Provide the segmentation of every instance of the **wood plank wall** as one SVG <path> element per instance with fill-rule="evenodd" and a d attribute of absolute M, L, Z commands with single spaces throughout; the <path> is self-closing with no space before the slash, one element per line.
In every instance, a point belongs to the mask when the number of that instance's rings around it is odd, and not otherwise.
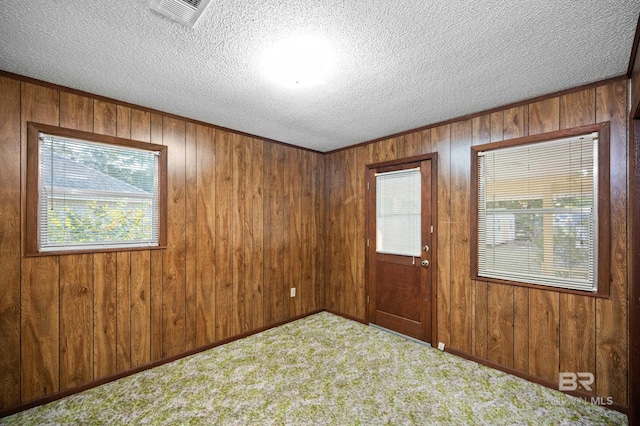
<path fill-rule="evenodd" d="M 364 241 L 364 169 L 366 164 L 433 152 L 438 152 L 438 217 L 437 230 L 438 260 L 435 266 L 437 278 L 437 339 L 453 349 L 556 383 L 560 371 L 595 373 L 594 395 L 612 398 L 618 405 L 627 406 L 628 367 L 627 268 L 627 80 L 620 80 L 595 87 L 481 115 L 413 133 L 328 154 L 326 176 L 327 262 L 326 307 L 365 320 Z M 471 280 L 469 272 L 470 234 L 470 146 L 600 122 L 611 121 L 611 298 L 605 299 Z"/>
<path fill-rule="evenodd" d="M 438 152 L 437 297 L 438 339 L 453 348 L 550 381 L 557 381 L 558 371 L 590 371 L 596 375 L 594 394 L 627 404 L 627 168 L 626 81 L 620 81 L 479 116 L 323 156 L 108 101 L 2 76 L 0 80 L 0 260 L 0 388 L 0 410 L 172 355 L 324 307 L 365 320 L 364 243 L 364 165 L 431 152 Z M 611 181 L 612 239 L 611 298 L 599 299 L 469 280 L 469 146 L 592 123 L 611 120 Z M 25 258 L 21 255 L 27 120 L 161 144 L 169 146 L 169 247 L 165 250 Z M 289 288 L 297 287 L 297 298 L 289 298 Z"/>
<path fill-rule="evenodd" d="M 324 155 L 264 141 L 57 88 L 0 76 L 0 266 L 0 410 L 98 379 L 324 307 Z M 168 249 L 28 258 L 22 256 L 26 151 L 26 123 L 30 121 L 168 145 Z M 297 297 L 289 298 L 290 287 L 297 287 Z"/>

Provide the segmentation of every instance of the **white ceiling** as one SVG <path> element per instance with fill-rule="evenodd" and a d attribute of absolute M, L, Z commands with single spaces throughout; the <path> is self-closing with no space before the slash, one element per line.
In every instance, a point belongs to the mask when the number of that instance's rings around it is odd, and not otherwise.
<path fill-rule="evenodd" d="M 476 0 L 410 1 L 280 0 L 212 1 L 198 23 L 191 30 L 149 10 L 147 0 L 114 0 L 110 1 L 54 0 L 42 1 L 2 0 L 0 6 L 0 69 L 315 150 L 326 151 L 626 73 L 640 8 L 640 1 L 632 0 Z M 318 85 L 287 87 L 274 82 L 264 70 L 264 52 L 284 39 L 308 37 L 323 40 L 332 51 L 331 73 Z"/>

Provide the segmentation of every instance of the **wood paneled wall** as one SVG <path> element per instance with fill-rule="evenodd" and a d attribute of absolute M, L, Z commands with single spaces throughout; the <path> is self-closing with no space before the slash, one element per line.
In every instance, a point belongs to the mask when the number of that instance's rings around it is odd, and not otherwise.
<path fill-rule="evenodd" d="M 623 406 L 627 405 L 628 368 L 627 267 L 627 80 L 619 80 L 590 88 L 504 109 L 397 137 L 328 154 L 326 179 L 327 263 L 326 301 L 329 308 L 364 320 L 366 299 L 364 273 L 364 168 L 366 164 L 433 152 L 438 152 L 438 213 L 437 234 L 438 256 L 436 265 L 437 285 L 437 340 L 456 350 L 556 383 L 560 371 L 595 373 L 594 395 L 606 397 Z M 595 123 L 611 121 L 611 297 L 606 299 L 470 280 L 470 146 Z"/>
<path fill-rule="evenodd" d="M 324 307 L 324 155 L 264 141 L 58 88 L 0 76 L 0 317 L 0 409 L 7 408 L 265 326 Z M 168 249 L 26 258 L 22 255 L 26 151 L 26 123 L 30 121 L 168 145 Z M 290 298 L 290 287 L 297 287 L 296 298 Z"/>
<path fill-rule="evenodd" d="M 0 409 L 10 407 L 324 307 L 365 320 L 366 299 L 364 265 L 364 173 L 366 164 L 433 152 L 438 152 L 437 295 L 437 340 L 455 349 L 549 381 L 557 381 L 558 371 L 589 371 L 596 375 L 594 394 L 627 405 L 628 368 L 627 267 L 627 83 L 624 79 L 333 153 L 322 155 L 256 139 L 170 116 L 46 85 L 0 76 L 0 266 Z M 611 121 L 611 298 L 603 299 L 470 280 L 469 272 L 470 146 L 484 143 L 600 122 Z M 169 149 L 168 192 L 168 249 L 160 250 L 26 258 L 22 256 L 27 120 L 167 145 Z M 297 287 L 297 297 L 289 298 L 290 287 Z"/>

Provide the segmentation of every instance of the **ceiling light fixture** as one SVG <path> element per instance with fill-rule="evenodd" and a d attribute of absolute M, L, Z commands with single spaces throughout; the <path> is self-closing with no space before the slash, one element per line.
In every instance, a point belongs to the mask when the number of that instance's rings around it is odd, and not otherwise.
<path fill-rule="evenodd" d="M 285 40 L 268 49 L 265 55 L 265 70 L 270 79 L 283 85 L 291 87 L 312 86 L 323 83 L 329 75 L 332 67 L 332 56 L 330 47 L 327 43 L 319 39 L 307 37 L 302 37 Z"/>

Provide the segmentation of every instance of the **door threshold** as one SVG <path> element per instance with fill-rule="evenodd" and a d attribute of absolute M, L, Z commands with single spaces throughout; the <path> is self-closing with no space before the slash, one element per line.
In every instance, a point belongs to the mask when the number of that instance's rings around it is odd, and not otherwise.
<path fill-rule="evenodd" d="M 432 345 L 428 342 L 423 341 L 412 337 L 380 326 L 376 324 L 370 323 L 369 322 L 369 326 L 373 327 L 378 329 L 403 338 L 426 346 L 431 347 Z"/>

